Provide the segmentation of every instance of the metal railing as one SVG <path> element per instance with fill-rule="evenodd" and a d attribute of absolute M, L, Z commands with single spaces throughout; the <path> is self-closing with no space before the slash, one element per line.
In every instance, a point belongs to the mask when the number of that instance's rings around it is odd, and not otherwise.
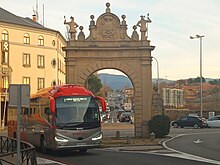
<path fill-rule="evenodd" d="M 17 140 L 14 138 L 12 138 L 4 136 L 0 136 L 0 165 L 5 164 L 12 165 L 16 165 L 16 161 L 17 157 L 16 158 L 17 152 Z M 20 156 L 21 155 L 20 159 L 21 165 L 37 165 L 36 150 L 34 146 L 26 142 L 22 141 L 20 146 L 21 148 L 20 152 L 21 152 Z"/>

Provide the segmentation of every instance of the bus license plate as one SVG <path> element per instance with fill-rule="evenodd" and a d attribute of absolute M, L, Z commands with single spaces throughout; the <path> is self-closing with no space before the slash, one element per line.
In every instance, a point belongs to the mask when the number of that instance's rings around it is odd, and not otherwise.
<path fill-rule="evenodd" d="M 86 143 L 77 143 L 77 146 L 82 146 L 86 145 Z"/>

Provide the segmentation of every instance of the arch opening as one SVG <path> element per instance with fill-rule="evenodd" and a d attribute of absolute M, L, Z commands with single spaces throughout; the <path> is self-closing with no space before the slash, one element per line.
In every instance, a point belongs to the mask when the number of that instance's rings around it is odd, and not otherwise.
<path fill-rule="evenodd" d="M 103 97 L 104 97 L 107 103 L 107 110 L 106 112 L 102 112 L 101 117 L 103 123 L 124 123 L 128 124 L 128 127 L 132 127 L 134 126 L 129 126 L 129 124 L 134 124 L 134 114 L 135 110 L 134 99 L 134 89 L 132 81 L 126 74 L 117 69 L 101 69 L 90 74 L 86 80 L 85 83 L 85 87 L 90 90 L 98 90 L 93 88 L 95 85 L 98 89 L 100 87 L 99 91 L 92 92 Z M 101 83 L 101 88 L 100 86 L 99 82 Z"/>

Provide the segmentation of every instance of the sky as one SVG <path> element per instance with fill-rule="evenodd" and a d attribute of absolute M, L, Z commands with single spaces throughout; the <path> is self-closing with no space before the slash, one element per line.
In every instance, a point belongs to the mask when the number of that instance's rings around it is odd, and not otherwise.
<path fill-rule="evenodd" d="M 152 56 L 157 59 L 159 68 L 159 78 L 174 80 L 193 78 L 200 76 L 200 71 L 202 70 L 202 76 L 206 78 L 220 78 L 220 10 L 220 0 L 137 0 L 111 0 L 107 1 L 103 0 L 82 0 L 78 1 L 74 0 L 55 0 L 51 1 L 47 0 L 20 0 L 16 1 L 12 0 L 0 0 L 0 5 L 1 7 L 18 16 L 32 18 L 33 10 L 36 10 L 36 2 L 38 3 L 39 23 L 43 24 L 47 27 L 61 32 L 65 38 L 66 34 L 66 26 L 63 24 L 65 15 L 69 21 L 70 16 L 74 17 L 77 24 L 84 27 L 84 32 L 88 37 L 89 29 L 90 15 L 94 15 L 96 20 L 101 14 L 105 13 L 106 7 L 106 3 L 109 1 L 111 12 L 118 16 L 121 21 L 122 14 L 126 15 L 126 21 L 128 26 L 127 34 L 131 36 L 133 25 L 136 25 L 139 20 L 141 15 L 147 16 L 147 12 L 152 22 L 148 26 L 148 39 L 155 48 L 152 52 Z M 200 66 L 200 39 L 190 39 L 190 36 L 195 36 L 198 35 L 205 35 L 202 39 L 202 68 Z M 157 63 L 153 58 L 152 67 L 152 74 L 153 78 L 157 78 Z M 104 72 L 116 74 L 121 74 L 118 72 L 109 70 Z"/>

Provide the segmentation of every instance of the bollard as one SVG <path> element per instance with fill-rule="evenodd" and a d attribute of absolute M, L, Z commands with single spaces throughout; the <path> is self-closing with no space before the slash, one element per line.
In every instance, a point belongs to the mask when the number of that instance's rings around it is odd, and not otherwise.
<path fill-rule="evenodd" d="M 153 131 L 150 135 L 150 139 L 151 141 L 155 140 L 155 133 Z"/>
<path fill-rule="evenodd" d="M 120 131 L 116 131 L 116 138 L 120 138 Z"/>

